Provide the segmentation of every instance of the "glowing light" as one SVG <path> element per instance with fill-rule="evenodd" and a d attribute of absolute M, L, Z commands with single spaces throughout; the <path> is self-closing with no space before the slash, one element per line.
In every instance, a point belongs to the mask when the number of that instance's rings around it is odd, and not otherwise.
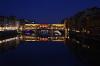
<path fill-rule="evenodd" d="M 67 30 L 69 31 L 71 29 L 68 28 Z"/>
<path fill-rule="evenodd" d="M 77 30 L 75 31 L 78 33 L 81 31 Z"/>
<path fill-rule="evenodd" d="M 3 43 L 8 42 L 13 40 L 20 39 L 17 37 L 13 37 L 15 38 L 4 39 L 6 40 L 1 40 L 0 43 Z"/>
<path fill-rule="evenodd" d="M 71 37 L 68 36 L 67 38 L 69 39 Z"/>
<path fill-rule="evenodd" d="M 19 28 L 15 26 L 13 27 L 0 27 L 0 31 L 11 30 L 17 30 Z"/>

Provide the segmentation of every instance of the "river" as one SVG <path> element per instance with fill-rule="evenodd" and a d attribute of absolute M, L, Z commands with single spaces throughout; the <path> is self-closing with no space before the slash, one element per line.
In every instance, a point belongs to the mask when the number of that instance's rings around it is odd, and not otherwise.
<path fill-rule="evenodd" d="M 18 37 L 14 37 L 12 38 L 11 38 L 1 41 L 0 46 L 0 66 L 88 66 L 88 64 L 86 63 L 81 62 L 73 52 L 69 46 L 69 43 L 67 46 L 67 42 L 65 45 L 64 42 L 52 42 L 54 41 L 50 42 L 51 41 L 47 42 L 38 42 L 28 41 L 24 41 Z"/>

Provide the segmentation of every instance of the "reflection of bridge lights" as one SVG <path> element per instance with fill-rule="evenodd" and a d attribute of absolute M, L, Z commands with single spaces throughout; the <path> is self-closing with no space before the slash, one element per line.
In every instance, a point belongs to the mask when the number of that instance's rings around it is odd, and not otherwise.
<path fill-rule="evenodd" d="M 23 36 L 23 40 L 26 41 L 64 41 L 65 38 L 63 37 L 49 37 L 45 38 L 37 37 L 27 36 Z"/>
<path fill-rule="evenodd" d="M 64 41 L 64 37 L 52 37 L 52 41 Z"/>
<path fill-rule="evenodd" d="M 3 43 L 11 41 L 18 39 L 20 38 L 17 37 L 13 37 L 15 38 L 4 39 L 6 40 L 1 40 L 0 43 Z"/>

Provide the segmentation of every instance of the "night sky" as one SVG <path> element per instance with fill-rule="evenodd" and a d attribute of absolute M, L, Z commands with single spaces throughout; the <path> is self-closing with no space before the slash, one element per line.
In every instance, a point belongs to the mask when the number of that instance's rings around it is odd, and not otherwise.
<path fill-rule="evenodd" d="M 74 14 L 87 8 L 91 7 L 96 6 L 100 7 L 100 0 L 0 0 L 0 15 L 3 16 L 1 15 L 8 16 L 17 16 L 19 18 L 25 18 L 32 19 L 36 19 L 38 23 L 58 23 L 63 19 L 67 17 L 73 16 Z"/>

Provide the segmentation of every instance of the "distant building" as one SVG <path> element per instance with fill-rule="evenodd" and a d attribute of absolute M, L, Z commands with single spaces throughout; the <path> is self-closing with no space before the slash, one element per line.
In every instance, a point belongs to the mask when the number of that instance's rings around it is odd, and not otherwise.
<path fill-rule="evenodd" d="M 90 32 L 91 35 L 95 34 L 99 34 L 100 32 L 100 8 L 94 7 L 92 8 L 90 8 L 82 11 L 73 16 L 68 19 L 64 19 L 63 22 L 66 22 L 66 27 L 69 27 L 71 29 L 69 30 L 80 32 L 85 32 L 89 34 Z"/>
<path fill-rule="evenodd" d="M 17 17 L 15 16 L 0 16 L 0 31 L 9 30 L 20 30 L 20 26 L 22 30 L 22 26 L 24 26 L 24 24 L 32 24 L 33 21 L 32 20 L 24 19 L 17 19 Z"/>

